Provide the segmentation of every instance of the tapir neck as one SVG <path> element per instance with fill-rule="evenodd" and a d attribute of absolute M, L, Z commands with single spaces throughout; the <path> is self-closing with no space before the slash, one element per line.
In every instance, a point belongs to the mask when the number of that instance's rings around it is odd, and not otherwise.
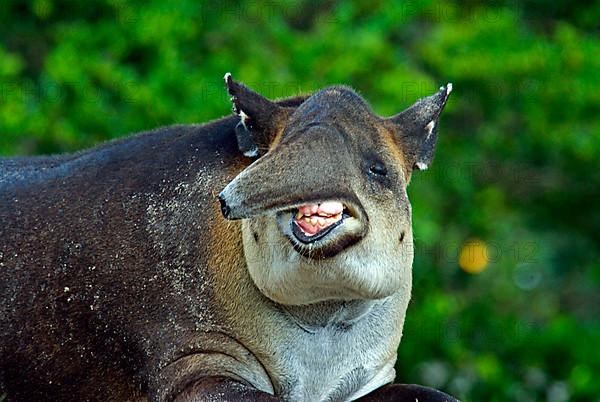
<path fill-rule="evenodd" d="M 308 332 L 313 332 L 321 328 L 334 325 L 349 326 L 359 321 L 368 315 L 374 306 L 382 301 L 378 300 L 365 300 L 333 301 L 323 301 L 308 305 L 294 306 L 286 305 L 281 307 L 297 325 Z"/>

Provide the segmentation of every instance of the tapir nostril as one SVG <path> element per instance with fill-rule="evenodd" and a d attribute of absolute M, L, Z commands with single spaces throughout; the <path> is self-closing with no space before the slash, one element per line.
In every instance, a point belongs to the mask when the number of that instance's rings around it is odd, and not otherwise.
<path fill-rule="evenodd" d="M 222 195 L 220 194 L 219 193 L 218 199 L 220 203 L 221 212 L 225 218 L 228 218 L 230 211 L 230 209 L 226 202 L 226 201 Z"/>

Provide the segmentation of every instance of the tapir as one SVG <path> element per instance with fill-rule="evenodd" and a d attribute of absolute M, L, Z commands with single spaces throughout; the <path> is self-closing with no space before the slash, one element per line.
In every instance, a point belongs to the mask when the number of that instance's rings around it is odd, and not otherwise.
<path fill-rule="evenodd" d="M 456 401 L 453 397 L 425 386 L 394 384 L 396 359 L 412 285 L 413 236 L 407 186 L 414 171 L 426 169 L 432 160 L 441 112 L 451 91 L 450 83 L 396 115 L 383 118 L 374 113 L 364 99 L 347 86 L 330 86 L 311 94 L 271 101 L 226 74 L 225 79 L 235 114 L 201 125 L 175 125 L 113 141 L 75 154 L 1 159 L 0 164 L 0 401 L 20 401 Z"/>

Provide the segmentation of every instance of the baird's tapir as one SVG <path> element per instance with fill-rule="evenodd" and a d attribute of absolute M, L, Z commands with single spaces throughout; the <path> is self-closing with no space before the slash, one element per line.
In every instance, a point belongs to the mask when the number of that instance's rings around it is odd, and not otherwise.
<path fill-rule="evenodd" d="M 358 94 L 346 86 L 331 86 L 310 95 L 271 101 L 224 75 L 235 114 L 201 125 L 172 126 L 114 141 L 72 155 L 0 159 L 0 400 L 9 401 L 418 401 L 456 401 L 452 396 L 418 385 L 394 385 L 396 357 L 411 292 L 413 241 L 407 186 L 414 171 L 427 168 L 432 159 L 440 114 L 452 89 L 450 84 L 391 118 L 378 117 Z"/>

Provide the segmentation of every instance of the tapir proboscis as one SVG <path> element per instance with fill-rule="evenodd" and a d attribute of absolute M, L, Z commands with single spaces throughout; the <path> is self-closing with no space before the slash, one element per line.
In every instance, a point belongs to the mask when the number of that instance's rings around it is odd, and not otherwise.
<path fill-rule="evenodd" d="M 391 118 L 378 117 L 358 94 L 346 86 L 331 86 L 309 95 L 271 101 L 224 75 L 235 114 L 201 125 L 174 125 L 111 142 L 75 154 L 0 159 L 0 400 L 10 401 L 411 401 L 456 401 L 452 397 L 424 386 L 393 384 L 397 353 L 412 285 L 413 236 L 407 186 L 414 171 L 427 168 L 432 159 L 441 112 L 452 89 L 450 84 Z"/>

